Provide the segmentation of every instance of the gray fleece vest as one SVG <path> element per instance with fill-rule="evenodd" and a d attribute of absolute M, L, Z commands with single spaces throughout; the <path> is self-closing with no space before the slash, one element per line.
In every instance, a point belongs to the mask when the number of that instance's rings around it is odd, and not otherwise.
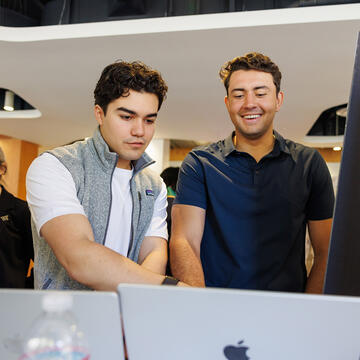
<path fill-rule="evenodd" d="M 53 155 L 68 169 L 72 176 L 75 184 L 78 198 L 92 227 L 95 241 L 100 244 L 104 244 L 109 220 L 112 199 L 111 186 L 112 178 L 118 159 L 118 154 L 110 152 L 98 128 L 93 137 L 76 143 L 49 151 Z M 130 186 L 133 204 L 131 231 L 131 238 L 129 247 L 128 258 L 137 262 L 142 241 L 150 224 L 153 215 L 154 203 L 160 192 L 162 183 L 160 177 L 150 170 L 145 168 L 154 162 L 145 152 L 140 159 L 133 162 L 134 171 Z M 58 261 L 50 247 L 43 238 L 39 236 L 33 225 L 33 236 L 35 256 L 34 274 L 36 289 L 88 289 L 87 287 L 71 279 L 66 271 Z"/>

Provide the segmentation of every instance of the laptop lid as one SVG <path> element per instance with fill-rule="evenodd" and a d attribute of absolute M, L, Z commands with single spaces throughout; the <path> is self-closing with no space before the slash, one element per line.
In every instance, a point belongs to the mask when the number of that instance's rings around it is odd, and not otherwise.
<path fill-rule="evenodd" d="M 348 297 L 297 294 L 217 289 L 184 288 L 167 286 L 159 286 L 119 285 L 118 289 L 126 343 L 129 359 L 134 360 L 152 359 L 161 360 L 182 360 L 187 359 L 228 360 L 314 360 L 324 359 L 328 360 L 351 359 L 358 360 L 360 356 L 360 299 Z"/>
<path fill-rule="evenodd" d="M 106 292 L 84 291 L 66 291 L 73 296 L 73 312 L 77 320 L 79 328 L 84 332 L 88 343 L 91 356 L 91 360 L 118 359 L 124 360 L 123 342 L 118 297 L 116 293 Z M 22 342 L 33 321 L 38 317 L 41 312 L 41 300 L 43 295 L 53 291 L 30 290 L 0 289 L 0 359 L 13 360 L 17 360 L 22 350 Z"/>

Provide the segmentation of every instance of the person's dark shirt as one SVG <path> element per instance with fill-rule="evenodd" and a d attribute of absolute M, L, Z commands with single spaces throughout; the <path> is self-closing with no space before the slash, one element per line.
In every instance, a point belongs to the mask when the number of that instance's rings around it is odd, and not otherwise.
<path fill-rule="evenodd" d="M 33 288 L 33 277 L 26 278 L 30 262 L 34 256 L 30 218 L 30 212 L 26 202 L 13 196 L 1 186 L 2 190 L 0 197 L 0 287 L 5 288 Z"/>
<path fill-rule="evenodd" d="M 189 153 L 183 163 L 180 171 L 175 204 L 191 205 L 206 209 L 204 232 L 201 244 L 201 259 L 207 286 L 265 290 L 304 291 L 306 283 L 305 252 L 305 239 L 306 225 L 309 220 L 324 220 L 332 217 L 334 202 L 334 194 L 330 175 L 326 163 L 316 150 L 282 138 L 278 133 L 274 132 L 275 142 L 273 150 L 257 163 L 249 154 L 235 150 L 232 139 L 233 134 L 226 139 L 194 150 Z"/>
<path fill-rule="evenodd" d="M 166 269 L 166 275 L 172 276 L 172 274 L 170 266 L 170 251 L 169 246 L 170 242 L 171 228 L 172 221 L 171 220 L 171 212 L 174 199 L 174 197 L 172 196 L 168 196 L 167 199 L 168 204 L 167 205 L 167 225 L 169 240 L 167 243 L 168 251 L 168 259 Z"/>

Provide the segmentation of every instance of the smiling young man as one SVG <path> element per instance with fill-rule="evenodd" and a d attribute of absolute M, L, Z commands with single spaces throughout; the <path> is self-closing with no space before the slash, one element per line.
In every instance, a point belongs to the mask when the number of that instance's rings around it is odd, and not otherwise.
<path fill-rule="evenodd" d="M 283 102 L 283 94 L 280 90 L 281 74 L 277 66 L 267 56 L 257 53 L 250 53 L 227 62 L 221 69 L 220 74 L 226 89 L 225 104 L 235 130 L 229 137 L 208 146 L 198 148 L 189 153 L 181 167 L 176 197 L 172 212 L 173 225 L 170 246 L 171 265 L 174 276 L 194 286 L 211 286 L 233 288 L 321 293 L 326 265 L 334 201 L 334 196 L 330 174 L 324 161 L 317 151 L 283 138 L 280 134 L 273 130 L 273 121 Z M 307 225 L 315 255 L 314 265 L 307 279 L 305 264 L 305 239 Z"/>
<path fill-rule="evenodd" d="M 95 103 L 95 117 L 99 126 L 91 138 L 44 153 L 33 162 L 27 174 L 27 198 L 32 213 L 35 259 L 34 272 L 36 289 L 80 289 L 115 290 L 119 283 L 178 284 L 176 279 L 164 277 L 167 259 L 166 188 L 160 177 L 147 168 L 153 162 L 144 151 L 153 137 L 157 115 L 167 91 L 167 86 L 159 73 L 138 62 L 117 62 L 107 66 L 103 71 L 94 91 Z"/>

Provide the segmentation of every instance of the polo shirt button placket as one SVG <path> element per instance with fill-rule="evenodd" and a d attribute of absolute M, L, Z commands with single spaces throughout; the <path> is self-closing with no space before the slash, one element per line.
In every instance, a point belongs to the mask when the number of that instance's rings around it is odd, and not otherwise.
<path fill-rule="evenodd" d="M 254 185 L 257 185 L 259 181 L 258 181 L 260 173 L 260 170 L 259 169 L 255 169 L 254 174 Z"/>

